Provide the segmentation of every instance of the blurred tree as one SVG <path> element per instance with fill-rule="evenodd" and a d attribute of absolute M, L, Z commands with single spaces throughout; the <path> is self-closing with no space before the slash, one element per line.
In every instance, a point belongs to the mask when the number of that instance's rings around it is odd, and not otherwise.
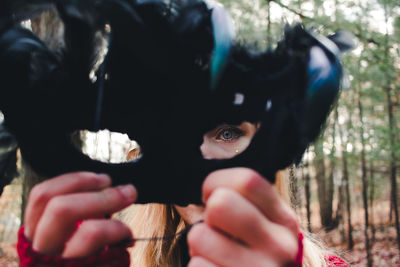
<path fill-rule="evenodd" d="M 322 227 L 327 230 L 330 230 L 334 228 L 333 211 L 333 195 L 334 191 L 333 176 L 329 170 L 328 173 L 328 177 L 326 174 L 327 172 L 325 164 L 325 158 L 323 144 L 323 140 L 322 138 L 314 144 L 315 157 L 313 161 L 316 173 L 315 178 L 317 182 L 318 192 L 318 196 L 320 211 L 320 216 Z"/>
<path fill-rule="evenodd" d="M 342 125 L 339 122 L 338 108 L 336 106 L 335 111 L 335 116 L 338 122 L 338 128 L 341 147 L 340 148 L 341 152 L 342 166 L 342 182 L 344 185 L 345 189 L 346 201 L 347 221 L 348 235 L 347 233 L 348 243 L 348 248 L 349 250 L 353 249 L 354 245 L 352 234 L 351 210 L 351 201 L 349 185 L 349 176 L 348 163 L 346 143 L 344 141 Z"/>
<path fill-rule="evenodd" d="M 364 125 L 363 120 L 364 122 L 363 107 L 361 101 L 361 86 L 362 85 L 358 84 L 357 93 L 358 95 L 357 100 L 359 120 L 361 124 L 361 127 L 359 127 L 359 131 L 361 143 L 361 158 L 360 156 L 361 164 L 361 178 L 363 187 L 362 192 L 363 205 L 364 205 L 365 226 L 364 230 L 366 249 L 367 253 L 368 267 L 372 267 L 373 264 L 371 255 L 370 244 L 370 240 L 368 232 L 369 228 L 368 198 L 367 195 L 368 190 L 367 171 L 365 149 L 366 144 L 364 130 Z"/>

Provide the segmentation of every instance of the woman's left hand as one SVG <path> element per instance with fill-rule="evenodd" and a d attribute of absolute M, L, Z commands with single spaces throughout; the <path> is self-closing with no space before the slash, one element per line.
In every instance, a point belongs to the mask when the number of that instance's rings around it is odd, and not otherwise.
<path fill-rule="evenodd" d="M 205 205 L 204 223 L 193 226 L 188 235 L 189 250 L 191 258 L 188 267 L 203 266 L 224 266 L 228 267 L 243 266 L 282 266 L 294 262 L 299 249 L 298 244 L 298 235 L 300 231 L 294 211 L 283 201 L 274 187 L 258 173 L 250 169 L 242 168 L 234 168 L 213 172 L 207 177 L 203 185 L 203 201 Z"/>

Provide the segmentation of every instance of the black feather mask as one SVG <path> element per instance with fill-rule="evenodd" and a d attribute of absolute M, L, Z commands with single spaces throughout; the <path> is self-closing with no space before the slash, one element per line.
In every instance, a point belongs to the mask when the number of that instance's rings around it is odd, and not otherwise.
<path fill-rule="evenodd" d="M 283 39 L 274 51 L 254 52 L 243 45 L 235 43 L 233 25 L 228 13 L 220 6 L 210 6 L 201 1 L 178 2 L 118 0 L 48 0 L 36 5 L 20 1 L 3 2 L 0 24 L 0 110 L 4 113 L 6 125 L 16 138 L 24 158 L 38 173 L 49 177 L 72 171 L 86 170 L 111 175 L 114 185 L 132 183 L 138 188 L 140 203 L 154 202 L 183 204 L 200 202 L 202 180 L 211 172 L 218 169 L 241 166 L 253 168 L 273 183 L 275 172 L 299 160 L 307 147 L 318 135 L 339 91 L 342 69 L 338 56 L 341 50 L 350 48 L 351 42 L 341 34 L 328 38 L 317 36 L 299 25 L 287 28 Z M 143 153 L 136 161 L 119 164 L 109 164 L 90 159 L 74 147 L 71 141 L 71 134 L 82 129 L 94 131 L 102 129 L 125 133 L 140 144 Z M 204 159 L 199 149 L 205 133 L 224 123 L 237 125 L 244 122 L 258 123 L 260 127 L 247 149 L 231 159 Z M 47 5 L 55 5 L 65 27 L 65 47 L 62 52 L 52 51 L 32 33 L 19 25 L 19 20 Z M 95 39 L 99 32 L 108 38 L 107 53 L 100 67 L 96 68 L 96 82 L 88 77 L 93 70 L 97 51 Z"/>

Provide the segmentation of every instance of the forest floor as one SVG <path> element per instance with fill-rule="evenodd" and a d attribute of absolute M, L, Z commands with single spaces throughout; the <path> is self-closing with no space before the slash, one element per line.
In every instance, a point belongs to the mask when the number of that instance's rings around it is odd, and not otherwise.
<path fill-rule="evenodd" d="M 18 228 L 20 223 L 21 185 L 18 180 L 11 185 L 6 187 L 0 199 L 0 267 L 19 267 L 18 258 L 15 247 Z M 327 247 L 331 248 L 341 257 L 349 262 L 351 266 L 367 266 L 365 247 L 362 209 L 356 209 L 352 217 L 354 230 L 353 231 L 354 247 L 351 251 L 347 249 L 347 244 L 343 239 L 341 229 L 336 229 L 327 233 L 321 230 L 316 230 L 319 224 L 315 210 L 312 222 L 313 228 L 316 238 L 325 243 Z M 378 206 L 374 211 L 376 225 L 375 226 L 375 240 L 372 245 L 373 266 L 384 267 L 400 266 L 400 256 L 396 241 L 396 232 L 394 226 L 385 222 L 387 215 L 387 203 L 381 203 L 382 207 Z"/>
<path fill-rule="evenodd" d="M 351 216 L 353 231 L 353 239 L 354 245 L 353 249 L 349 250 L 347 240 L 347 227 L 341 225 L 337 228 L 331 231 L 327 232 L 321 229 L 318 203 L 313 202 L 311 206 L 311 222 L 313 233 L 316 239 L 321 241 L 322 244 L 344 259 L 352 266 L 368 266 L 367 261 L 367 254 L 365 249 L 364 218 L 364 210 L 361 203 L 352 205 L 352 218 Z M 370 241 L 371 253 L 373 262 L 373 266 L 380 267 L 389 267 L 400 266 L 400 253 L 397 244 L 397 237 L 394 223 L 389 223 L 389 209 L 390 203 L 387 199 L 376 200 L 373 210 L 370 210 L 370 223 L 373 222 L 373 227 L 375 231 L 374 238 Z M 305 229 L 306 222 L 305 209 L 300 210 L 300 221 Z M 371 230 L 369 233 L 370 238 L 373 236 Z"/>
<path fill-rule="evenodd" d="M 352 250 L 348 250 L 348 246 L 347 242 L 343 242 L 342 233 L 337 229 L 334 230 L 327 233 L 322 232 L 317 235 L 327 246 L 335 251 L 340 257 L 344 259 L 352 266 L 367 266 L 367 254 L 365 250 L 365 244 L 364 227 L 361 223 L 357 223 L 354 227 L 353 232 L 354 247 Z M 388 267 L 400 266 L 399 250 L 397 244 L 395 227 L 392 225 L 380 225 L 375 227 L 375 237 L 374 241 L 371 241 L 371 253 L 373 261 L 373 266 Z"/>

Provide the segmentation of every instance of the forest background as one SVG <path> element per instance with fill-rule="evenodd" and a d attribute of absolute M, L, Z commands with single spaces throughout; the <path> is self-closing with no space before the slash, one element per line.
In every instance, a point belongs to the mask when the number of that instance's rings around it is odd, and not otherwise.
<path fill-rule="evenodd" d="M 301 164 L 290 169 L 291 187 L 293 192 L 292 205 L 298 212 L 302 225 L 328 246 L 337 249 L 341 256 L 355 266 L 400 266 L 400 236 L 399 193 L 398 184 L 400 173 L 400 144 L 399 140 L 400 114 L 400 4 L 398 0 L 311 0 L 307 1 L 293 0 L 220 0 L 230 12 L 234 19 L 239 40 L 258 49 L 273 49 L 283 33 L 285 25 L 300 22 L 307 28 L 312 28 L 317 32 L 327 35 L 343 30 L 351 32 L 356 38 L 356 48 L 342 57 L 345 68 L 345 77 L 341 94 L 329 118 L 325 129 L 318 140 L 307 151 Z M 20 223 L 22 185 L 23 181 L 20 177 L 5 189 L 0 200 L 0 266 L 17 266 L 15 252 L 11 244 L 15 243 L 16 231 Z M 112 152 L 110 142 L 113 137 L 110 133 L 95 136 L 85 135 L 84 146 L 90 147 L 90 143 L 104 142 L 106 147 L 91 152 L 110 159 Z"/>

